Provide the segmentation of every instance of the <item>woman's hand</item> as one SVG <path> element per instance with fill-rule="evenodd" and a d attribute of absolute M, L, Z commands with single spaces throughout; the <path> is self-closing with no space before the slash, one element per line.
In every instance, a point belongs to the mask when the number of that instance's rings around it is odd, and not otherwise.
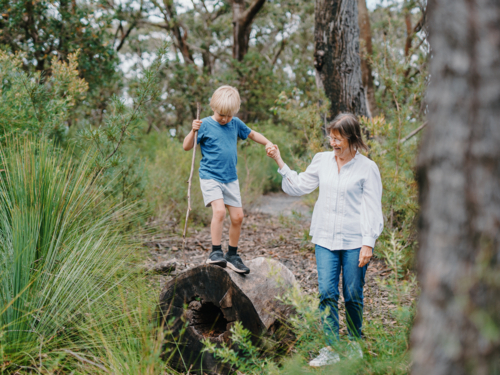
<path fill-rule="evenodd" d="M 372 257 L 373 253 L 372 248 L 368 246 L 364 245 L 363 245 L 360 251 L 359 260 L 359 266 L 357 266 L 361 268 L 364 267 L 369 262 Z"/>
<path fill-rule="evenodd" d="M 192 126 L 192 130 L 194 131 L 198 131 L 200 129 L 202 122 L 201 120 L 193 120 Z"/>
<path fill-rule="evenodd" d="M 274 159 L 280 169 L 282 169 L 283 168 L 285 164 L 284 162 L 281 158 L 278 146 L 277 145 L 273 145 L 273 147 L 266 149 L 267 153 L 268 156 Z"/>
<path fill-rule="evenodd" d="M 277 160 L 279 157 L 280 159 L 280 154 L 279 149 L 277 145 L 272 145 L 270 148 L 266 147 L 267 155 L 275 160 Z"/>

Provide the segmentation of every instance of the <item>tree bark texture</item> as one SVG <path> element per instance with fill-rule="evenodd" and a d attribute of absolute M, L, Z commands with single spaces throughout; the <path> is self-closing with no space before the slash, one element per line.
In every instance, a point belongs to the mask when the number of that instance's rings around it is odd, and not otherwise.
<path fill-rule="evenodd" d="M 412 336 L 413 375 L 468 374 L 481 375 L 500 374 L 500 2 L 486 0 L 429 0 L 428 5 L 428 16 L 432 57 L 430 64 L 430 83 L 428 91 L 428 128 L 424 137 L 418 163 L 421 209 L 420 226 L 420 248 L 418 252 L 418 269 L 422 290 Z"/>
<path fill-rule="evenodd" d="M 375 91 L 373 81 L 371 64 L 370 59 L 373 54 L 372 39 L 371 28 L 369 14 L 366 3 L 366 0 L 358 0 L 358 23 L 360 31 L 360 41 L 363 41 L 363 46 L 360 50 L 361 69 L 362 79 L 366 100 L 367 112 L 370 117 L 377 115 L 377 111 L 375 99 Z"/>
<path fill-rule="evenodd" d="M 191 367 L 191 372 L 220 374 L 230 372 L 230 368 L 217 360 L 213 355 L 202 351 L 203 347 L 201 340 L 207 338 L 216 343 L 231 343 L 229 328 L 238 320 L 252 333 L 256 345 L 263 342 L 261 337 L 272 336 L 285 343 L 290 335 L 282 323 L 292 312 L 292 308 L 277 300 L 277 296 L 282 296 L 288 289 L 296 285 L 295 278 L 291 271 L 277 261 L 263 258 L 257 258 L 246 263 L 252 272 L 247 275 L 240 275 L 228 269 L 212 265 L 204 265 L 188 270 L 167 284 L 160 295 L 160 322 L 174 321 L 173 325 L 165 328 L 171 330 L 177 344 L 172 352 L 166 352 L 166 358 L 173 352 L 173 357 L 168 363 L 183 373 Z M 180 331 L 188 324 L 183 336 Z M 166 341 L 171 338 L 167 334 Z"/>
<path fill-rule="evenodd" d="M 255 17 L 264 5 L 266 0 L 253 0 L 248 9 L 245 9 L 245 0 L 232 0 L 233 22 L 233 58 L 241 62 L 248 51 L 249 43 L 249 39 L 251 31 L 251 26 Z"/>
<path fill-rule="evenodd" d="M 359 34 L 357 2 L 353 0 L 316 0 L 315 7 L 315 41 L 314 64 L 316 71 L 316 81 L 319 88 L 324 90 L 331 103 L 330 120 L 341 112 L 348 112 L 358 115 L 367 115 L 366 102 L 361 75 L 361 66 L 359 52 Z"/>

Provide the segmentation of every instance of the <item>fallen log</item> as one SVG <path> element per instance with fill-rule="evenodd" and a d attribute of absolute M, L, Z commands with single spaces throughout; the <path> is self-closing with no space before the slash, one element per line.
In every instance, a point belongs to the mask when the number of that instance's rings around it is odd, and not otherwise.
<path fill-rule="evenodd" d="M 262 343 L 261 337 L 274 336 L 278 330 L 284 331 L 283 322 L 293 311 L 291 307 L 278 300 L 288 289 L 296 285 L 295 277 L 290 270 L 276 260 L 257 258 L 246 263 L 251 270 L 249 275 L 242 275 L 225 268 L 212 265 L 204 265 L 193 268 L 181 274 L 167 284 L 160 295 L 160 323 L 164 325 L 167 333 L 165 358 L 169 358 L 169 364 L 183 373 L 190 368 L 192 373 L 223 374 L 230 371 L 227 365 L 218 362 L 211 353 L 203 352 L 202 339 L 206 338 L 215 343 L 226 343 L 231 344 L 229 331 L 234 322 L 239 321 L 251 332 L 256 344 Z"/>

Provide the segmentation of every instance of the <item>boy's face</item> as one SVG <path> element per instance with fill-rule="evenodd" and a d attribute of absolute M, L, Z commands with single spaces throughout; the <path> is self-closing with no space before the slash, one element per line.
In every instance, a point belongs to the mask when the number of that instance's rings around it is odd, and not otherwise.
<path fill-rule="evenodd" d="M 232 120 L 233 115 L 227 115 L 219 114 L 218 112 L 214 111 L 214 118 L 218 123 L 222 125 L 226 125 L 228 123 Z"/>

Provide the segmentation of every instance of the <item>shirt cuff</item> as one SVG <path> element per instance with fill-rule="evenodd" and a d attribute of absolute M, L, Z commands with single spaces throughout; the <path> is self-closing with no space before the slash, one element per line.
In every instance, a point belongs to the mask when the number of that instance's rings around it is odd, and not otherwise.
<path fill-rule="evenodd" d="M 286 176 L 286 175 L 290 170 L 290 169 L 287 164 L 284 164 L 283 168 L 277 170 L 279 174 L 283 175 L 281 176 Z"/>
<path fill-rule="evenodd" d="M 363 236 L 362 241 L 362 245 L 364 246 L 368 246 L 372 248 L 374 248 L 377 238 L 370 237 L 368 236 Z"/>

